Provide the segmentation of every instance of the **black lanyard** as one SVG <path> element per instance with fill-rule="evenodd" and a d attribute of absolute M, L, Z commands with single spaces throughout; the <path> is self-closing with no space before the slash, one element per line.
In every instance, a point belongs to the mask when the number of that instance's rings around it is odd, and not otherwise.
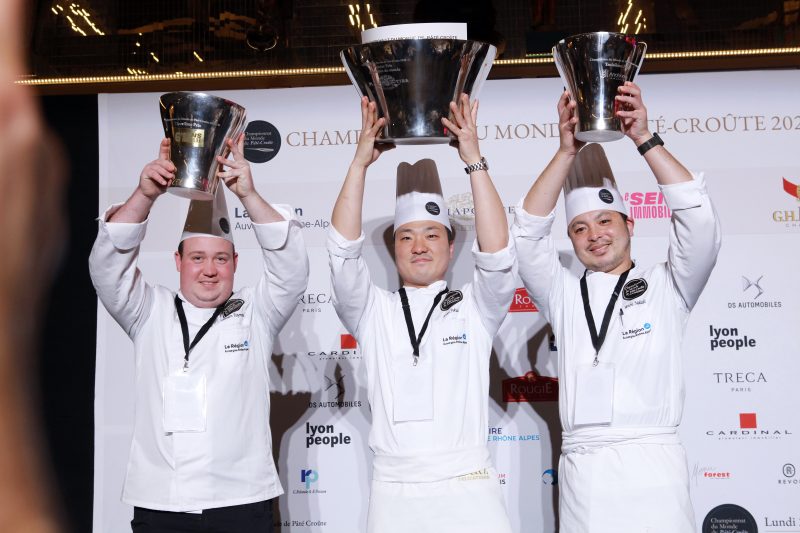
<path fill-rule="evenodd" d="M 593 362 L 593 366 L 598 366 L 598 355 L 606 337 L 610 321 L 616 301 L 622 288 L 625 283 L 630 272 L 635 265 L 633 265 L 621 275 L 614 289 L 604 314 L 599 335 L 597 334 L 595 323 L 590 305 L 585 271 L 581 279 L 580 284 L 585 314 L 589 329 L 593 346 L 595 350 L 595 356 Z"/>
<path fill-rule="evenodd" d="M 186 370 L 188 368 L 189 354 L 191 350 L 202 338 L 206 334 L 222 311 L 227 301 L 217 307 L 210 319 L 200 328 L 195 337 L 190 344 L 189 337 L 188 324 L 181 300 L 177 294 L 175 297 L 175 305 L 181 327 L 185 351 L 184 364 L 183 369 Z"/>
<path fill-rule="evenodd" d="M 419 354 L 419 347 L 424 334 L 427 328 L 433 312 L 441 299 L 448 291 L 447 287 L 437 294 L 429 311 L 418 336 L 416 335 L 411 314 L 409 302 L 406 293 L 405 288 L 401 288 L 399 291 L 402 306 L 411 344 L 413 349 L 414 362 L 414 366 L 417 365 Z"/>

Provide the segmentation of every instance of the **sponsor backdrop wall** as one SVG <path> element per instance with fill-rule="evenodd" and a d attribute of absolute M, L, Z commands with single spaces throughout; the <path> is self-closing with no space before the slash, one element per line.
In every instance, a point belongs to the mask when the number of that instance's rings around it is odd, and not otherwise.
<path fill-rule="evenodd" d="M 795 71 L 645 75 L 639 78 L 650 114 L 651 129 L 660 133 L 668 147 L 691 171 L 703 171 L 722 222 L 724 240 L 717 267 L 689 322 L 685 343 L 686 407 L 680 433 L 687 449 L 698 531 L 720 531 L 737 519 L 738 531 L 800 531 L 800 411 L 798 328 L 800 324 L 800 199 L 800 109 L 796 99 L 800 73 Z M 302 225 L 312 269 L 308 288 L 278 340 L 271 358 L 273 444 L 285 493 L 276 506 L 278 531 L 349 533 L 364 530 L 372 458 L 366 442 L 370 424 L 361 351 L 338 320 L 331 305 L 326 240 L 332 206 L 353 153 L 360 124 L 359 103 L 352 86 L 219 92 L 246 107 L 250 125 L 254 176 L 260 192 L 271 201 L 291 204 Z M 561 443 L 557 409 L 556 351 L 548 326 L 520 288 L 494 344 L 491 375 L 489 443 L 515 531 L 535 533 L 554 531 L 557 502 L 557 460 Z M 563 84 L 557 78 L 489 81 L 480 96 L 481 146 L 511 221 L 516 204 L 558 147 L 555 105 Z M 94 531 L 125 531 L 133 510 L 119 501 L 130 441 L 134 406 L 132 343 L 101 307 L 98 312 Z M 475 237 L 469 183 L 455 149 L 448 146 L 402 146 L 385 154 L 369 170 L 364 209 L 367 260 L 376 283 L 395 289 L 399 283 L 382 235 L 393 215 L 395 170 L 399 162 L 431 157 L 437 162 L 451 216 L 460 231 L 449 286 L 456 287 L 471 279 L 469 245 Z M 100 176 L 98 209 L 126 199 L 135 186 L 142 166 L 156 156 L 161 133 L 157 93 L 101 95 L 99 99 Z M 628 139 L 604 145 L 635 224 L 634 259 L 645 264 L 665 260 L 670 213 L 644 161 Z M 153 210 L 139 264 L 149 282 L 178 287 L 173 257 L 188 201 L 165 194 Z M 237 285 L 252 284 L 261 266 L 249 220 L 240 203 L 227 191 L 229 209 L 240 257 Z M 554 229 L 566 265 L 579 270 L 565 234 L 562 203 Z"/>

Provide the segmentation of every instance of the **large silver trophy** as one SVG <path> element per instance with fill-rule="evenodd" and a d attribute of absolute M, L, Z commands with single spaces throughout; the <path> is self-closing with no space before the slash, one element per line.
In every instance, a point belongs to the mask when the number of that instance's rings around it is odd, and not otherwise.
<path fill-rule="evenodd" d="M 376 103 L 379 115 L 386 118 L 386 123 L 379 141 L 400 144 L 422 144 L 445 143 L 452 141 L 440 119 L 451 115 L 449 106 L 463 91 L 475 98 L 487 77 L 496 53 L 494 45 L 477 41 L 443 38 L 439 39 L 401 39 L 371 42 L 346 48 L 340 54 L 346 71 L 359 93 Z"/>
<path fill-rule="evenodd" d="M 243 130 L 246 122 L 246 113 L 243 107 L 231 101 L 203 93 L 175 92 L 162 95 L 159 102 L 165 136 L 171 140 L 170 158 L 177 169 L 176 176 L 168 190 L 172 193 L 182 197 L 201 200 L 213 200 L 218 184 L 217 172 L 218 168 L 217 156 L 227 156 L 228 148 L 225 141 L 229 139 L 235 140 Z"/>
<path fill-rule="evenodd" d="M 596 32 L 576 35 L 562 40 L 553 47 L 553 56 L 560 75 L 570 95 L 577 103 L 578 122 L 576 130 L 576 138 L 581 141 L 592 142 L 604 142 L 617 140 L 623 136 L 619 119 L 615 116 L 617 88 L 627 81 L 632 81 L 642 65 L 647 46 L 644 42 L 640 42 L 633 36 L 623 34 L 606 32 Z"/>

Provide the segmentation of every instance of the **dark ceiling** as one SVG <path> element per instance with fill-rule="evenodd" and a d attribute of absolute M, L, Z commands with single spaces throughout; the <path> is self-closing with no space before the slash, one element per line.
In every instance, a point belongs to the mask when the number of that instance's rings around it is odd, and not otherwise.
<path fill-rule="evenodd" d="M 467 21 L 470 37 L 496 43 L 503 59 L 517 59 L 547 53 L 554 42 L 567 35 L 597 30 L 645 33 L 649 53 L 666 52 L 793 47 L 800 45 L 800 0 L 648 0 L 371 0 L 132 0 L 38 0 L 31 3 L 32 35 L 31 77 L 35 79 L 61 77 L 139 75 L 340 66 L 338 53 L 344 47 L 357 42 L 361 23 L 364 27 L 424 21 Z"/>

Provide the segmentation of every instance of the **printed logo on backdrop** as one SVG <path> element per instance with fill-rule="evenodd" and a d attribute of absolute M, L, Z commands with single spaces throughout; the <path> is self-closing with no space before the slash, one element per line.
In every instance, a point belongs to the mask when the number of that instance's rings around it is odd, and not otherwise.
<path fill-rule="evenodd" d="M 730 471 L 713 466 L 705 466 L 696 462 L 692 470 L 691 477 L 696 487 L 699 485 L 700 480 L 712 480 L 716 481 L 721 480 L 730 480 L 732 475 Z"/>
<path fill-rule="evenodd" d="M 233 208 L 234 230 L 245 231 L 249 231 L 253 229 L 253 225 L 250 221 L 249 213 L 243 207 L 237 206 Z M 303 213 L 303 209 L 299 207 L 294 209 L 295 216 L 302 217 Z"/>
<path fill-rule="evenodd" d="M 498 472 L 497 475 L 498 483 L 501 485 L 507 485 L 508 483 L 509 477 L 507 473 L 505 472 Z"/>
<path fill-rule="evenodd" d="M 509 310 L 510 313 L 521 312 L 539 312 L 525 288 L 516 288 Z"/>
<path fill-rule="evenodd" d="M 558 483 L 557 473 L 555 469 L 550 468 L 545 470 L 542 474 L 542 483 L 545 485 L 557 485 Z"/>
<path fill-rule="evenodd" d="M 327 308 L 331 302 L 331 293 L 316 291 L 314 292 L 309 292 L 305 293 L 298 298 L 298 306 L 300 306 L 303 313 L 317 313 L 322 312 L 323 308 Z"/>
<path fill-rule="evenodd" d="M 720 350 L 731 350 L 738 351 L 756 347 L 757 343 L 755 338 L 750 337 L 742 332 L 736 327 L 716 327 L 713 325 L 709 325 L 710 347 L 711 351 Z"/>
<path fill-rule="evenodd" d="M 334 448 L 338 446 L 346 446 L 351 444 L 352 440 L 351 435 L 345 435 L 342 431 L 337 431 L 334 424 L 327 424 L 317 425 L 306 422 L 306 448 L 317 447 L 327 447 Z"/>
<path fill-rule="evenodd" d="M 510 432 L 501 426 L 490 426 L 487 441 L 489 443 L 501 444 L 506 443 L 535 443 L 541 440 L 541 435 L 537 433 L 516 433 Z"/>
<path fill-rule="evenodd" d="M 672 214 L 666 203 L 663 193 L 654 191 L 637 191 L 635 192 L 627 192 L 623 195 L 623 199 L 628 209 L 629 216 L 634 220 L 649 219 L 670 219 Z"/>
<path fill-rule="evenodd" d="M 730 532 L 743 533 L 758 533 L 758 530 L 755 519 L 752 514 L 742 507 L 734 504 L 723 504 L 714 508 L 706 515 L 701 528 L 702 533 L 726 533 Z"/>
<path fill-rule="evenodd" d="M 319 479 L 319 473 L 317 470 L 309 469 L 300 469 L 300 481 L 301 489 L 293 489 L 293 494 L 326 494 L 327 490 L 319 489 L 316 484 Z"/>
<path fill-rule="evenodd" d="M 768 280 L 764 282 L 764 274 L 756 276 L 746 275 L 741 275 L 741 291 L 740 300 L 728 302 L 728 309 L 752 309 L 781 308 L 784 303 L 780 300 L 776 300 L 770 299 L 772 288 Z M 769 289 L 770 293 L 766 293 L 767 289 Z"/>
<path fill-rule="evenodd" d="M 244 153 L 245 159 L 252 163 L 264 163 L 269 161 L 277 155 L 280 149 L 281 143 L 281 138 L 280 134 L 275 126 L 268 122 L 260 120 L 256 120 L 248 123 L 245 130 Z"/>
<path fill-rule="evenodd" d="M 502 381 L 502 385 L 503 401 L 507 403 L 520 402 L 525 402 L 530 403 L 535 402 L 558 401 L 558 377 L 541 376 L 532 371 L 528 371 L 524 376 L 506 379 Z"/>
<path fill-rule="evenodd" d="M 749 441 L 760 440 L 778 440 L 793 436 L 793 431 L 784 426 L 766 426 L 758 423 L 757 413 L 739 413 L 739 421 L 738 428 L 732 424 L 712 429 L 706 430 L 706 436 L 714 438 L 720 441 L 741 441 L 745 440 Z"/>
<path fill-rule="evenodd" d="M 745 393 L 752 392 L 753 388 L 759 387 L 763 387 L 768 381 L 764 372 L 750 370 L 752 371 L 743 371 L 713 372 L 712 374 L 714 381 L 717 385 L 724 385 L 730 392 L 737 393 Z"/>
<path fill-rule="evenodd" d="M 301 228 L 311 230 L 327 230 L 330 225 L 330 221 L 325 218 L 305 218 L 303 207 L 296 207 L 294 211 L 296 219 Z M 234 214 L 233 218 L 237 220 L 233 229 L 242 230 L 252 230 L 252 223 L 249 222 L 249 214 L 246 209 L 238 207 L 234 207 Z"/>
<path fill-rule="evenodd" d="M 797 470 L 794 463 L 785 463 L 781 468 L 781 474 L 778 478 L 778 484 L 786 486 L 792 486 L 800 489 L 800 476 L 797 475 Z"/>
<path fill-rule="evenodd" d="M 800 177 L 796 177 L 789 179 L 782 177 L 782 186 L 783 190 L 789 197 L 794 198 L 795 202 L 787 201 L 785 205 L 772 212 L 772 218 L 773 222 L 777 223 L 787 228 L 800 228 L 800 186 L 797 181 L 800 181 Z"/>
<path fill-rule="evenodd" d="M 471 191 L 463 193 L 456 194 L 449 197 L 446 201 L 448 216 L 456 230 L 471 231 L 475 229 L 475 211 L 473 199 Z M 515 206 L 512 205 L 503 207 L 508 215 L 513 215 L 515 212 Z"/>
<path fill-rule="evenodd" d="M 310 218 L 305 218 L 302 211 L 298 215 L 298 221 L 301 227 L 301 228 L 309 230 L 327 230 L 330 226 L 330 220 L 326 218 L 322 217 Z"/>
<path fill-rule="evenodd" d="M 319 527 L 326 526 L 329 524 L 325 521 L 308 519 L 302 520 L 292 519 L 294 520 L 284 520 L 281 522 L 276 522 L 276 531 L 280 530 L 282 531 L 286 529 L 293 528 L 301 528 L 306 529 L 310 527 Z"/>
<path fill-rule="evenodd" d="M 362 359 L 357 348 L 357 343 L 354 337 L 349 334 L 341 334 L 339 340 L 339 348 L 334 347 L 306 352 L 307 356 L 312 357 L 318 360 L 347 360 Z"/>
<path fill-rule="evenodd" d="M 349 408 L 362 406 L 362 400 L 348 400 L 348 391 L 357 390 L 350 376 L 343 374 L 337 364 L 337 369 L 333 374 L 323 376 L 324 382 L 322 393 L 322 399 L 319 401 L 309 401 L 309 409 L 328 408 Z"/>

